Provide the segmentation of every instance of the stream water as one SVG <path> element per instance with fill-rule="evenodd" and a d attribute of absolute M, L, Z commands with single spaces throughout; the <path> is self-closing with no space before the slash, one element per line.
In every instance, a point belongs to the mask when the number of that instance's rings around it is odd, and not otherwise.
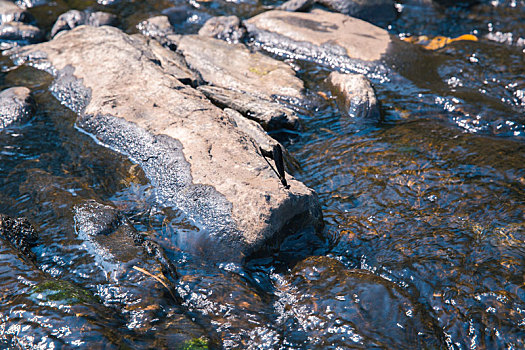
<path fill-rule="evenodd" d="M 309 349 L 383 348 L 388 349 L 525 349 L 525 1 L 484 1 L 474 6 L 438 6 L 424 0 L 399 1 L 399 17 L 384 27 L 399 38 L 418 35 L 455 37 L 473 33 L 479 41 L 456 41 L 438 50 L 426 50 L 419 44 L 408 45 L 386 59 L 387 71 L 369 74 L 382 106 L 381 122 L 353 121 L 341 114 L 324 81 L 332 69 L 289 57 L 279 57 L 290 63 L 307 86 L 308 106 L 300 110 L 301 130 L 273 132 L 301 166 L 293 175 L 320 194 L 325 224 L 324 232 L 300 231 L 287 238 L 272 256 L 252 259 L 243 265 L 208 260 L 198 249 L 207 241 L 191 239 L 199 231 L 175 208 L 156 207 L 153 192 L 141 170 L 125 158 L 94 143 L 93 139 L 74 128 L 75 114 L 59 104 L 48 90 L 52 77 L 29 66 L 14 67 L 9 58 L 0 58 L 0 89 L 21 85 L 31 88 L 38 103 L 38 113 L 29 123 L 0 130 L 0 213 L 28 217 L 40 233 L 35 266 L 23 262 L 8 247 L 0 251 L 0 348 L 51 348 L 52 344 L 69 348 L 158 348 L 178 346 L 182 349 L 214 348 Z M 123 312 L 106 302 L 114 287 L 110 282 L 92 282 L 96 274 L 94 261 L 76 235 L 72 207 L 86 198 L 110 204 L 121 210 L 138 230 L 163 245 L 182 276 L 176 288 L 184 300 L 181 306 L 146 295 L 146 302 L 165 311 L 162 318 L 138 317 L 129 303 Z M 121 1 L 113 3 L 57 0 L 36 2 L 30 10 L 40 27 L 48 32 L 58 15 L 70 9 L 96 9 L 118 14 L 121 29 L 134 34 L 138 22 L 163 12 L 178 19 L 177 31 L 192 34 L 211 16 L 232 14 L 246 19 L 276 4 L 271 1 L 244 0 L 184 1 Z M 89 345 L 78 340 L 88 333 Z M 118 302 L 127 303 L 125 294 Z"/>

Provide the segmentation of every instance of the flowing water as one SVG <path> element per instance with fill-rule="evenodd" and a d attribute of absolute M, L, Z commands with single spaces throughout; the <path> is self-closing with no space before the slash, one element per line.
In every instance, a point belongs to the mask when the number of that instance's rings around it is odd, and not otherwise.
<path fill-rule="evenodd" d="M 301 110 L 302 129 L 295 131 L 277 131 L 272 135 L 282 141 L 301 166 L 294 175 L 319 193 L 326 226 L 322 232 L 302 231 L 291 234 L 271 256 L 255 258 L 242 265 L 203 257 L 201 245 L 210 244 L 178 209 L 157 207 L 154 193 L 141 170 L 126 159 L 98 145 L 74 127 L 75 115 L 64 107 L 48 92 L 51 76 L 29 67 L 15 67 L 9 59 L 1 58 L 0 89 L 20 85 L 31 87 L 38 104 L 37 115 L 28 123 L 0 131 L 0 213 L 28 217 L 40 233 L 34 264 L 22 259 L 6 245 L 2 246 L 0 292 L 0 346 L 10 348 L 88 347 L 93 348 L 164 348 L 199 349 L 208 347 L 286 349 L 290 348 L 481 349 L 525 349 L 525 1 L 483 1 L 475 6 L 434 6 L 423 0 L 399 1 L 399 17 L 384 27 L 397 37 L 475 35 L 479 41 L 456 41 L 434 51 L 417 44 L 403 45 L 384 62 L 385 70 L 368 73 L 383 107 L 380 122 L 355 121 L 341 114 L 324 81 L 332 69 L 289 57 L 281 57 L 293 66 L 307 87 L 308 103 Z M 87 199 L 109 204 L 123 212 L 137 230 L 160 243 L 180 272 L 177 290 L 184 301 L 175 303 L 167 293 L 145 290 L 138 310 L 132 286 L 119 286 L 102 276 L 94 255 L 76 233 L 73 206 Z M 105 1 L 37 1 L 30 10 L 41 28 L 49 31 L 57 16 L 69 9 L 96 9 L 118 14 L 121 28 L 132 34 L 138 22 L 163 12 L 173 18 L 180 33 L 193 33 L 211 16 L 233 14 L 245 19 L 276 5 L 271 1 L 243 0 L 187 1 Z"/>

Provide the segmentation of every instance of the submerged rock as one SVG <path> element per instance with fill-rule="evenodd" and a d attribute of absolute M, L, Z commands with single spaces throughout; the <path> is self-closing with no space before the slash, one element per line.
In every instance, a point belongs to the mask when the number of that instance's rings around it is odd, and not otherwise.
<path fill-rule="evenodd" d="M 91 293 L 73 284 L 52 278 L 41 271 L 30 261 L 25 259 L 25 251 L 36 236 L 35 232 L 25 219 L 13 219 L 0 215 L 0 257 L 0 343 L 3 348 L 30 349 L 43 348 L 47 349 L 76 347 L 83 344 L 88 344 L 92 347 L 101 347 L 111 349 L 127 344 L 115 330 L 119 324 L 112 311 L 102 306 Z M 16 249 L 4 241 L 9 241 Z M 24 253 L 21 257 L 17 249 Z"/>
<path fill-rule="evenodd" d="M 209 37 L 215 38 L 226 41 L 230 43 L 238 43 L 242 40 L 246 33 L 245 27 L 242 27 L 241 22 L 239 18 L 235 16 L 220 16 L 210 18 L 201 28 L 198 33 L 199 35 Z"/>
<path fill-rule="evenodd" d="M 0 92 L 0 130 L 9 126 L 15 123 L 22 123 L 28 121 L 34 114 L 36 109 L 34 100 L 29 89 L 25 87 L 13 87 L 8 89 L 7 89 Z"/>
<path fill-rule="evenodd" d="M 33 20 L 33 17 L 25 10 L 19 7 L 11 1 L 5 0 L 0 0 L 0 24 L 11 22 L 29 22 Z"/>
<path fill-rule="evenodd" d="M 28 61 L 55 74 L 56 79 L 51 89 L 58 98 L 79 115 L 77 125 L 97 138 L 102 144 L 128 156 L 140 165 L 156 189 L 158 204 L 178 207 L 202 231 L 229 249 L 231 253 L 224 259 L 239 259 L 263 247 L 266 241 L 275 239 L 291 221 L 300 226 L 321 226 L 321 212 L 317 197 L 313 191 L 288 175 L 289 189 L 284 188 L 278 176 L 274 173 L 251 140 L 243 133 L 238 131 L 224 112 L 209 102 L 200 92 L 185 85 L 168 73 L 160 63 L 160 51 L 152 52 L 143 40 L 125 34 L 116 28 L 82 26 L 69 31 L 49 42 L 11 51 L 10 55 L 18 63 Z"/>
<path fill-rule="evenodd" d="M 116 25 L 117 19 L 115 15 L 109 13 L 103 12 L 80 11 L 76 10 L 71 10 L 67 12 L 60 15 L 51 30 L 51 38 L 61 31 L 70 30 L 78 26 L 83 25 L 88 25 L 96 27 L 106 25 L 112 26 Z"/>
<path fill-rule="evenodd" d="M 387 52 L 391 43 L 391 38 L 387 31 L 364 21 L 341 14 L 329 12 L 318 9 L 314 9 L 311 13 L 299 13 L 276 10 L 265 12 L 243 22 L 250 36 L 265 49 L 276 54 L 293 56 L 297 58 L 309 60 L 332 67 L 345 68 L 358 62 L 366 64 L 380 60 Z"/>
<path fill-rule="evenodd" d="M 20 22 L 8 22 L 0 24 L 0 49 L 6 49 L 10 48 L 14 46 L 19 46 L 31 44 L 41 42 L 44 37 L 43 32 L 38 28 L 32 25 L 27 24 Z"/>
<path fill-rule="evenodd" d="M 372 344 L 378 348 L 411 348 L 415 349 L 426 348 L 443 348 L 444 344 L 442 332 L 434 319 L 422 311 L 422 307 L 408 296 L 406 291 L 389 281 L 373 274 L 367 270 L 347 269 L 337 260 L 322 256 L 308 258 L 295 266 L 290 275 L 283 277 L 276 274 L 274 277 L 279 298 L 275 305 L 278 315 L 277 324 L 286 325 L 285 338 L 287 342 L 299 347 L 334 348 L 365 347 L 369 348 Z"/>
<path fill-rule="evenodd" d="M 379 119 L 380 115 L 379 107 L 375 93 L 369 81 L 364 75 L 356 74 L 343 74 L 336 72 L 331 72 L 326 81 L 333 93 L 337 98 L 336 100 L 342 113 L 344 113 L 353 118 L 366 119 Z"/>

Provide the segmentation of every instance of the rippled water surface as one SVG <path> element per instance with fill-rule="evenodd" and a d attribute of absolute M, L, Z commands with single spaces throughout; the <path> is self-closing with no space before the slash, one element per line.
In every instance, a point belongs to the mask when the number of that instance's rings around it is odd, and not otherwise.
<path fill-rule="evenodd" d="M 431 5 L 429 1 L 408 0 L 398 2 L 399 17 L 386 27 L 398 39 L 474 34 L 479 41 L 455 41 L 437 50 L 426 50 L 424 44 L 399 43 L 380 69 L 368 73 L 381 103 L 382 118 L 379 122 L 355 121 L 341 114 L 324 81 L 332 69 L 282 56 L 306 83 L 308 100 L 299 110 L 302 121 L 301 130 L 274 132 L 301 165 L 294 175 L 319 193 L 326 225 L 323 232 L 301 231 L 289 236 L 272 256 L 253 259 L 242 265 L 203 255 L 210 243 L 177 208 L 157 208 L 154 193 L 141 170 L 125 158 L 94 143 L 91 138 L 75 129 L 75 115 L 57 102 L 48 90 L 52 77 L 31 67 L 14 67 L 9 59 L 0 57 L 0 89 L 20 85 L 31 87 L 38 104 L 38 113 L 29 123 L 0 130 L 0 213 L 28 217 L 40 233 L 33 264 L 4 243 L 0 244 L 0 346 L 11 348 L 87 347 L 92 348 L 260 348 L 511 349 L 525 348 L 525 30 L 525 3 L 521 1 L 484 1 L 472 7 Z M 86 199 L 108 204 L 121 211 L 138 231 L 161 244 L 182 275 L 175 286 L 182 300 L 174 300 L 162 285 L 132 267 L 135 256 L 124 259 L 124 282 L 118 283 L 104 272 L 104 262 L 97 261 L 93 249 L 76 230 L 75 208 Z M 130 33 L 136 32 L 135 25 L 146 18 L 163 13 L 170 15 L 180 33 L 193 33 L 211 16 L 233 14 L 245 19 L 275 6 L 273 1 L 122 1 L 103 6 L 92 1 L 67 1 L 41 2 L 30 9 L 41 28 L 49 31 L 57 16 L 69 9 L 98 9 L 118 14 L 121 28 Z"/>

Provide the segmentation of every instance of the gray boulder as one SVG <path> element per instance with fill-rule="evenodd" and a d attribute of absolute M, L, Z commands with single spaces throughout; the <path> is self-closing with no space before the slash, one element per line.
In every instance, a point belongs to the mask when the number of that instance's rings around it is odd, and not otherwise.
<path fill-rule="evenodd" d="M 230 253 L 224 259 L 240 259 L 263 247 L 266 242 L 274 239 L 290 224 L 301 226 L 313 225 L 319 228 L 322 224 L 320 207 L 316 194 L 291 176 L 287 176 L 289 188 L 285 188 L 262 156 L 252 140 L 236 128 L 224 112 L 212 104 L 198 91 L 181 83 L 160 64 L 160 51 L 152 52 L 142 40 L 124 33 L 116 28 L 80 26 L 59 36 L 49 42 L 9 51 L 15 62 L 31 62 L 39 67 L 47 67 L 57 77 L 51 90 L 58 98 L 79 115 L 77 126 L 92 134 L 104 145 L 126 155 L 141 166 L 157 191 L 157 199 L 160 205 L 178 207 L 203 232 L 227 248 Z"/>
<path fill-rule="evenodd" d="M 96 12 L 86 11 L 71 10 L 67 12 L 60 15 L 51 30 L 51 38 L 61 31 L 70 30 L 78 26 L 83 25 L 88 25 L 96 27 L 106 25 L 115 26 L 117 22 L 117 17 L 112 14 L 104 12 Z"/>
<path fill-rule="evenodd" d="M 12 87 L 0 92 L 0 130 L 9 126 L 15 123 L 22 123 L 28 121 L 33 115 L 36 109 L 34 100 L 32 97 L 29 89 L 25 87 Z"/>
<path fill-rule="evenodd" d="M 230 43 L 238 43 L 242 40 L 246 33 L 245 27 L 242 27 L 241 22 L 239 18 L 235 16 L 220 16 L 210 18 L 201 28 L 198 33 L 199 35 L 204 36 L 211 37 L 226 41 Z"/>
<path fill-rule="evenodd" d="M 33 18 L 26 10 L 19 7 L 11 1 L 5 0 L 0 0 L 0 24 L 11 22 L 29 22 L 33 20 Z"/>
<path fill-rule="evenodd" d="M 326 81 L 335 96 L 341 112 L 353 118 L 364 119 L 379 119 L 380 113 L 376 96 L 374 90 L 369 81 L 364 75 L 358 74 L 342 74 L 338 72 L 332 72 L 329 76 Z"/>
<path fill-rule="evenodd" d="M 309 13 L 290 12 L 276 10 L 265 12 L 245 21 L 244 24 L 250 36 L 266 50 L 275 53 L 313 61 L 325 65 L 342 69 L 350 69 L 358 63 L 369 65 L 378 62 L 387 52 L 391 44 L 391 39 L 388 32 L 367 22 L 341 14 L 315 9 Z"/>

